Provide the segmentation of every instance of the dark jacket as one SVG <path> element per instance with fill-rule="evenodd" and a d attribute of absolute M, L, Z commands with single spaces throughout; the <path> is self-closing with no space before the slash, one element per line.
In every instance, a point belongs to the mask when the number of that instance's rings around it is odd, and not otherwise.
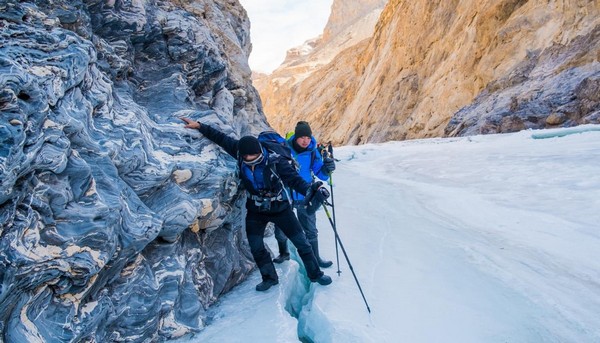
<path fill-rule="evenodd" d="M 230 155 L 238 161 L 238 166 L 240 171 L 239 175 L 243 185 L 249 194 L 246 204 L 248 211 L 267 214 L 280 212 L 286 209 L 290 206 L 290 198 L 285 188 L 288 187 L 305 196 L 311 185 L 303 179 L 294 168 L 293 161 L 269 151 L 263 145 L 263 154 L 265 155 L 263 161 L 255 167 L 253 172 L 244 162 L 238 152 L 238 148 L 239 140 L 230 137 L 218 130 L 206 124 L 201 124 L 199 131 L 206 137 L 221 147 Z M 260 180 L 255 180 L 256 177 L 260 177 Z"/>

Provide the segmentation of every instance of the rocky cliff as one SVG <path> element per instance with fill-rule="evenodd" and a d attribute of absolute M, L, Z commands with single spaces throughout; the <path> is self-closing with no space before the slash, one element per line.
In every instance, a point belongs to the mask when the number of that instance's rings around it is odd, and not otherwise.
<path fill-rule="evenodd" d="M 390 0 L 379 18 L 372 36 L 337 54 L 331 62 L 320 66 L 297 83 L 283 78 L 276 72 L 256 83 L 263 100 L 269 121 L 280 131 L 289 130 L 297 120 L 309 120 L 321 139 L 344 144 L 353 144 L 428 137 L 510 132 L 522 129 L 567 126 L 600 122 L 600 3 L 596 1 L 542 1 L 508 0 L 408 1 Z"/>
<path fill-rule="evenodd" d="M 254 266 L 242 229 L 242 197 L 237 187 L 234 161 L 192 129 L 184 129 L 179 115 L 214 124 L 234 136 L 258 131 L 267 126 L 256 90 L 252 87 L 247 59 L 250 52 L 249 23 L 245 12 L 236 0 L 201 1 L 59 0 L 51 1 L 0 1 L 0 342 L 156 342 L 203 329 L 206 308 L 248 274 Z"/>
<path fill-rule="evenodd" d="M 284 62 L 271 75 L 257 74 L 253 76 L 254 84 L 261 94 L 261 98 L 270 124 L 282 132 L 293 129 L 295 122 L 290 120 L 302 116 L 290 114 L 299 109 L 291 107 L 301 105 L 290 99 L 295 95 L 296 87 L 315 72 L 319 74 L 319 71 L 333 61 L 343 51 L 353 47 L 360 42 L 372 36 L 376 24 L 380 14 L 387 0 L 334 0 L 332 6 L 332 12 L 321 36 L 307 41 L 304 45 L 289 50 Z"/>

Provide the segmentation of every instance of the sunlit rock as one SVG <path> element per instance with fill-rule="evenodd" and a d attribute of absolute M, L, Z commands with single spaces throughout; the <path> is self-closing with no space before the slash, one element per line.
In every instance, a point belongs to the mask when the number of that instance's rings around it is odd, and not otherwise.
<path fill-rule="evenodd" d="M 599 122 L 598 80 L 600 76 L 600 3 L 596 1 L 541 1 L 467 0 L 442 2 L 389 0 L 378 18 L 372 35 L 349 46 L 324 64 L 313 63 L 310 73 L 299 69 L 313 53 L 288 60 L 271 75 L 259 77 L 256 84 L 261 93 L 270 123 L 281 132 L 290 131 L 297 120 L 308 120 L 320 140 L 348 144 L 431 137 L 507 132 L 528 128 L 546 128 Z M 359 6 L 367 0 L 343 1 L 343 8 Z M 545 120 L 554 113 L 564 117 L 564 121 Z M 334 6 L 330 20 L 345 17 L 335 12 L 338 7 Z"/>

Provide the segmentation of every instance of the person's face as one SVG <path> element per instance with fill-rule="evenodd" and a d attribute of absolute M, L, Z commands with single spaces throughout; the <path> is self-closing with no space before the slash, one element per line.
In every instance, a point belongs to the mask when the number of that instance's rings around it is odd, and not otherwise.
<path fill-rule="evenodd" d="M 296 139 L 296 143 L 301 147 L 304 149 L 305 148 L 307 148 L 311 141 L 311 137 L 305 136 L 304 136 Z"/>
<path fill-rule="evenodd" d="M 255 160 L 261 155 L 259 154 L 251 154 L 247 155 L 243 155 L 242 157 L 245 161 L 250 162 Z"/>

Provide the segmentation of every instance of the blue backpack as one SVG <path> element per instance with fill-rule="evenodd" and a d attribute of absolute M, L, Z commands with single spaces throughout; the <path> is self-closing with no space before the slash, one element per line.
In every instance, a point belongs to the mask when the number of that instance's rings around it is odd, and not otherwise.
<path fill-rule="evenodd" d="M 258 137 L 259 142 L 268 150 L 277 154 L 289 160 L 293 160 L 291 150 L 285 139 L 281 135 L 274 131 L 268 130 L 269 131 L 264 131 L 259 134 Z"/>

